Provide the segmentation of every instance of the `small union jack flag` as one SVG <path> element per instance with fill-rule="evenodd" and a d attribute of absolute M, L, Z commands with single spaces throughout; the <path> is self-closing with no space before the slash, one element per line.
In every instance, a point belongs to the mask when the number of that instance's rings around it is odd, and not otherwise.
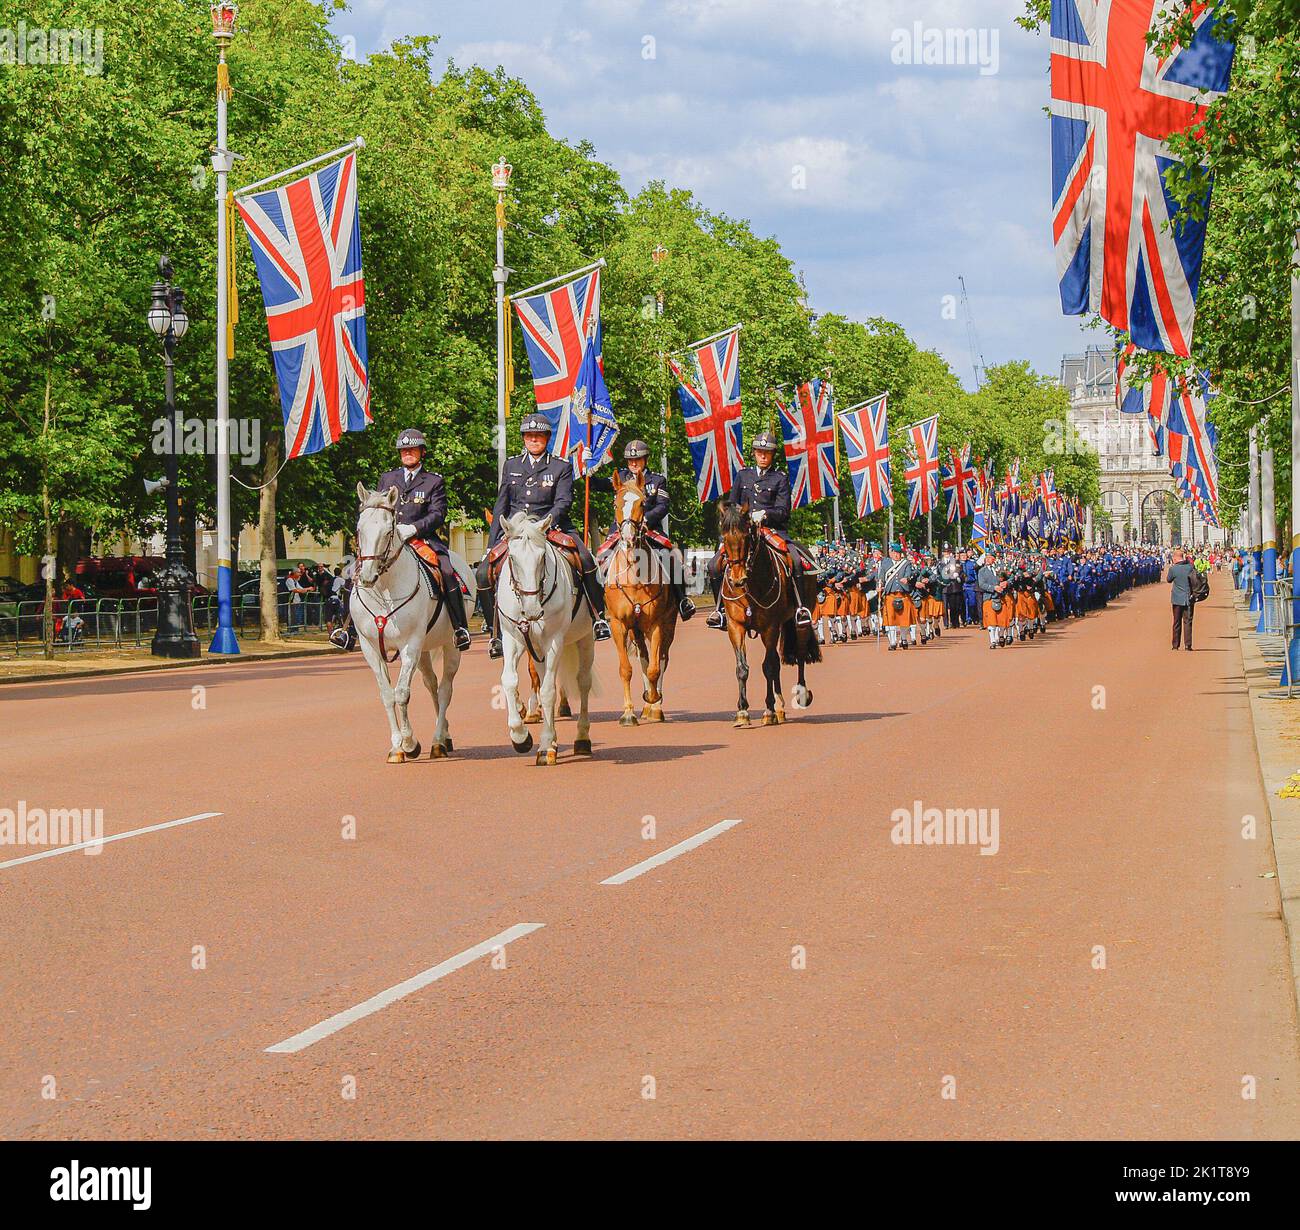
<path fill-rule="evenodd" d="M 914 518 L 932 511 L 935 505 L 939 488 L 939 468 L 937 437 L 938 416 L 934 415 L 905 428 L 908 438 L 910 456 L 905 475 L 909 488 L 909 517 Z"/>
<path fill-rule="evenodd" d="M 537 408 L 553 425 L 550 450 L 555 456 L 567 457 L 586 440 L 571 439 L 569 407 L 588 345 L 594 347 L 595 362 L 603 375 L 603 335 L 600 317 L 600 269 L 596 268 L 555 288 L 512 299 L 522 328 L 533 381 Z"/>
<path fill-rule="evenodd" d="M 861 519 L 893 503 L 893 497 L 887 424 L 887 394 L 882 394 L 858 407 L 851 408 L 837 415 L 857 502 L 858 515 Z"/>
<path fill-rule="evenodd" d="M 356 178 L 356 154 L 351 152 L 338 161 L 282 187 L 235 199 L 250 240 L 261 287 L 284 422 L 287 459 L 318 451 L 337 441 L 342 432 L 363 430 L 371 420 L 365 305 Z"/>
<path fill-rule="evenodd" d="M 731 489 L 735 475 L 744 464 L 742 446 L 742 410 L 738 360 L 739 330 L 733 330 L 692 350 L 697 370 L 695 378 L 688 377 L 676 360 L 669 360 L 671 370 L 678 383 L 678 396 L 697 481 L 697 490 L 701 503 L 719 500 Z"/>
<path fill-rule="evenodd" d="M 813 380 L 796 387 L 795 405 L 787 407 L 778 397 L 777 402 L 791 488 L 791 507 L 799 508 L 828 496 L 838 495 L 833 397 L 830 381 Z"/>
<path fill-rule="evenodd" d="M 1177 164 L 1167 140 L 1204 122 L 1214 101 L 1228 89 L 1233 53 L 1215 4 L 1191 4 L 1194 35 L 1189 45 L 1162 57 L 1146 42 L 1165 0 L 1051 0 L 1051 133 L 1055 252 L 1064 314 L 1096 312 L 1146 350 L 1189 354 L 1206 223 L 1204 211 L 1178 208 L 1164 181 L 1165 172 Z"/>

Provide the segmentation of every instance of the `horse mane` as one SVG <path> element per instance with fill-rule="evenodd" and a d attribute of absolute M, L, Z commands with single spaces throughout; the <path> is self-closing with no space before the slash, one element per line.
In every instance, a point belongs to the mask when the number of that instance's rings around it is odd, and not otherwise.
<path fill-rule="evenodd" d="M 362 501 L 359 511 L 364 511 L 375 508 L 386 507 L 385 489 L 377 489 L 368 492 Z"/>
<path fill-rule="evenodd" d="M 746 530 L 747 507 L 728 502 L 719 505 L 719 527 L 722 532 Z"/>

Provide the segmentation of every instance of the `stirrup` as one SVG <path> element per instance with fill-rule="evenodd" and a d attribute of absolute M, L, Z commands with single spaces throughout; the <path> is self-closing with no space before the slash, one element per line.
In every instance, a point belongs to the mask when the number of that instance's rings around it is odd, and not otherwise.
<path fill-rule="evenodd" d="M 725 625 L 725 617 L 723 613 L 720 609 L 716 609 L 707 617 L 706 622 L 707 626 L 714 629 L 722 629 Z"/>
<path fill-rule="evenodd" d="M 697 609 L 692 600 L 688 597 L 683 597 L 678 605 L 680 616 L 683 621 L 688 621 L 696 614 Z"/>
<path fill-rule="evenodd" d="M 611 638 L 612 634 L 610 626 L 605 618 L 598 616 L 593 619 L 593 629 L 594 639 L 597 641 L 607 640 Z"/>
<path fill-rule="evenodd" d="M 488 647 L 488 655 L 490 659 L 499 659 L 503 657 L 503 646 L 500 637 L 494 637 L 490 639 Z"/>
<path fill-rule="evenodd" d="M 454 631 L 454 642 L 456 649 L 463 651 L 468 650 L 471 646 L 472 642 L 471 635 L 467 627 L 457 627 Z"/>
<path fill-rule="evenodd" d="M 807 607 L 800 605 L 795 612 L 794 621 L 797 626 L 807 627 L 811 627 L 813 622 L 811 612 Z"/>

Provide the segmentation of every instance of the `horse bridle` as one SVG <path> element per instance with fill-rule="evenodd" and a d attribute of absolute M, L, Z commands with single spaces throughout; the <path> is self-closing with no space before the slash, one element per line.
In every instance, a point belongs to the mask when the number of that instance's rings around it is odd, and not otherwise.
<path fill-rule="evenodd" d="M 724 599 L 736 600 L 742 598 L 757 605 L 762 609 L 770 610 L 780 598 L 781 590 L 781 580 L 777 569 L 773 568 L 775 591 L 770 602 L 763 602 L 748 589 L 748 576 L 760 544 L 771 550 L 752 523 L 746 530 L 748 548 L 743 559 L 739 564 L 726 552 L 727 563 L 723 571 L 722 590 Z M 739 582 L 733 581 L 730 575 L 730 570 L 738 565 L 745 571 Z M 729 587 L 732 594 L 726 593 Z"/>
<path fill-rule="evenodd" d="M 387 654 L 384 636 L 386 624 L 396 613 L 413 600 L 419 591 L 420 585 L 418 577 L 415 588 L 406 598 L 383 614 L 377 614 L 367 605 L 361 591 L 374 588 L 378 581 L 400 556 L 403 543 L 390 558 L 388 551 L 396 534 L 397 516 L 395 509 L 387 509 L 391 520 L 382 552 L 375 555 L 357 555 L 354 573 L 354 594 L 364 609 L 373 619 L 377 629 L 379 651 L 384 662 L 391 665 L 400 655 L 400 651 L 394 651 L 391 657 Z M 367 560 L 385 560 L 372 582 L 367 585 L 360 580 L 360 565 Z"/>
<path fill-rule="evenodd" d="M 544 546 L 540 580 L 537 589 L 524 589 L 519 586 L 513 567 L 513 558 L 507 548 L 506 565 L 512 591 L 520 601 L 521 608 L 525 597 L 537 597 L 542 594 L 546 584 L 546 563 L 551 554 L 551 545 L 548 540 Z M 534 647 L 531 638 L 531 627 L 536 622 L 540 622 L 544 615 L 526 616 L 517 620 L 500 611 L 498 606 L 497 614 L 518 629 L 530 658 L 540 664 L 543 660 Z M 543 597 L 539 597 L 538 604 L 543 611 L 558 586 L 559 566 L 554 569 L 553 584 Z"/>
<path fill-rule="evenodd" d="M 620 540 L 614 552 L 625 551 L 630 547 L 633 551 L 645 549 L 647 527 L 643 514 L 642 518 L 625 517 L 619 522 Z M 614 585 L 632 607 L 632 620 L 639 620 L 642 612 L 642 605 L 631 598 L 621 582 L 615 580 Z M 622 529 L 628 525 L 634 526 L 633 536 L 630 542 L 622 538 Z M 640 503 L 644 512 L 644 497 Z"/>

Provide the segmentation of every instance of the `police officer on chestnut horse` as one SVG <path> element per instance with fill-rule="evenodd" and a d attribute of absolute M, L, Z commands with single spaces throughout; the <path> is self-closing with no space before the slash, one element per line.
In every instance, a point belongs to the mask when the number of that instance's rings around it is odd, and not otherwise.
<path fill-rule="evenodd" d="M 685 592 L 684 579 L 684 563 L 678 549 L 667 536 L 666 523 L 669 507 L 669 495 L 666 477 L 648 469 L 649 447 L 644 441 L 638 439 L 630 442 L 624 449 L 625 466 L 619 470 L 620 479 L 625 482 L 639 476 L 644 488 L 643 518 L 648 536 L 654 545 L 668 552 L 672 560 L 669 584 L 683 621 L 688 620 L 696 613 L 695 605 Z M 611 493 L 615 490 L 612 478 L 604 476 L 593 476 L 590 481 L 591 490 Z M 609 532 L 609 537 L 597 553 L 601 556 L 616 543 L 619 532 L 617 508 L 614 521 Z"/>
<path fill-rule="evenodd" d="M 551 532 L 560 531 L 565 535 L 564 547 L 575 552 L 580 560 L 582 587 L 592 612 L 594 639 L 608 640 L 612 632 L 604 616 L 605 598 L 595 561 L 582 539 L 573 533 L 568 514 L 574 499 L 574 472 L 570 461 L 550 454 L 551 423 L 542 415 L 536 413 L 526 416 L 520 427 L 526 451 L 506 460 L 493 513 L 488 556 L 479 564 L 476 574 L 484 615 L 492 634 L 489 643 L 489 658 L 501 658 L 503 650 L 495 625 L 495 595 L 491 575 L 493 550 L 502 539 L 504 518 L 522 512 L 538 519 L 551 516 Z"/>
<path fill-rule="evenodd" d="M 426 563 L 433 565 L 426 552 L 434 553 L 442 583 L 444 598 L 454 630 L 455 646 L 460 650 L 467 650 L 471 643 L 460 580 L 455 571 L 446 545 L 437 535 L 446 522 L 447 498 L 442 475 L 422 468 L 428 441 L 420 430 L 412 428 L 399 433 L 396 444 L 402 466 L 381 474 L 376 490 L 397 489 L 400 497 L 394 516 L 398 534 L 404 543 L 410 544 Z"/>
<path fill-rule="evenodd" d="M 805 605 L 801 580 L 807 568 L 802 548 L 791 541 L 787 530 L 791 509 L 791 492 L 788 474 L 785 468 L 774 465 L 776 441 L 772 433 L 764 431 L 753 442 L 754 465 L 739 470 L 731 489 L 722 502 L 749 506 L 751 522 L 769 529 L 787 545 L 799 603 L 794 616 L 796 625 L 812 627 L 812 614 Z M 720 629 L 726 625 L 721 596 L 723 551 L 720 546 L 710 566 L 716 608 L 706 621 L 709 627 Z"/>

